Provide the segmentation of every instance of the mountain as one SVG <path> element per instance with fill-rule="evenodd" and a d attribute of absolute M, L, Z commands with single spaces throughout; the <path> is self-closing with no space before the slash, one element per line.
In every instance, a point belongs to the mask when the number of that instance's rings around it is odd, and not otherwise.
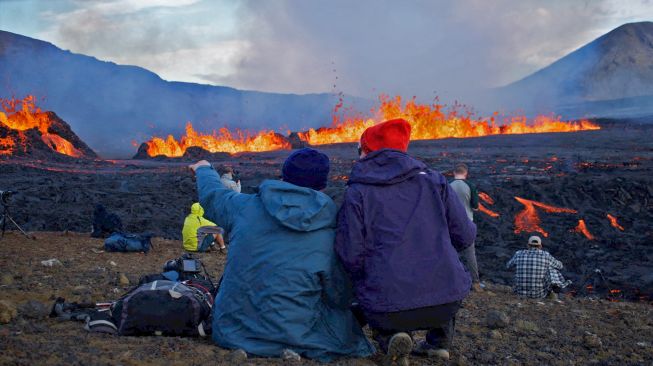
<path fill-rule="evenodd" d="M 130 157 L 137 151 L 132 142 L 145 140 L 153 135 L 181 134 L 187 121 L 193 122 L 197 129 L 206 132 L 222 127 L 258 130 L 263 129 L 301 130 L 330 124 L 333 107 L 338 101 L 337 95 L 327 93 L 299 95 L 244 91 L 228 87 L 165 81 L 155 74 L 140 67 L 119 65 L 63 50 L 49 43 L 0 30 L 0 97 L 22 97 L 33 94 L 40 99 L 39 108 L 57 112 L 90 147 L 103 157 Z M 368 110 L 372 101 L 347 96 L 347 101 L 361 110 Z"/>
<path fill-rule="evenodd" d="M 569 116 L 588 114 L 606 116 L 621 116 L 653 113 L 653 45 L 653 22 L 626 23 L 531 75 L 496 90 L 496 95 L 504 104 L 533 110 L 537 112 L 563 110 Z"/>

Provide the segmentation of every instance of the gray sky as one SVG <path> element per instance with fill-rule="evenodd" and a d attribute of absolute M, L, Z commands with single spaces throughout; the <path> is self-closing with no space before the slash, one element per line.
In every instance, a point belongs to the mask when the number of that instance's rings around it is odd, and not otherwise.
<path fill-rule="evenodd" d="M 327 1 L 283 0 L 266 1 L 160 0 L 0 0 L 0 29 L 48 41 L 62 48 L 122 64 L 138 65 L 157 73 L 164 79 L 230 86 L 243 89 L 297 93 L 341 91 L 350 94 L 373 98 L 382 93 L 429 99 L 435 95 L 452 98 L 467 95 L 475 90 L 502 85 L 526 76 L 623 23 L 653 19 L 653 0 L 555 0 L 545 1 L 523 0 L 392 1 L 378 0 L 331 0 Z"/>

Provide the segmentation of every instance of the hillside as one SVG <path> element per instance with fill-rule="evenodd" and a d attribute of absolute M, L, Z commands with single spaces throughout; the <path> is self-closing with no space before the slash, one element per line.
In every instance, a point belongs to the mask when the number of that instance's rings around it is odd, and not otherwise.
<path fill-rule="evenodd" d="M 600 37 L 548 66 L 518 81 L 496 90 L 499 99 L 508 104 L 523 108 L 530 106 L 536 111 L 565 109 L 568 115 L 584 114 L 606 116 L 634 116 L 653 112 L 647 97 L 653 95 L 653 22 L 641 22 L 625 24 Z M 621 105 L 628 106 L 625 112 Z"/>
<path fill-rule="evenodd" d="M 197 128 L 207 132 L 224 126 L 258 130 L 262 128 L 299 130 L 328 124 L 334 106 L 338 101 L 338 97 L 328 93 L 301 95 L 268 93 L 239 90 L 227 87 L 165 81 L 155 74 L 140 67 L 119 65 L 63 50 L 49 43 L 0 30 L 0 97 L 23 97 L 29 94 L 45 99 L 38 104 L 45 110 L 52 110 L 69 123 L 84 141 L 102 157 L 131 157 L 136 150 L 131 141 L 143 141 L 155 134 L 181 133 L 187 121 L 192 121 Z M 369 101 L 347 97 L 348 102 L 359 103 L 367 110 Z"/>

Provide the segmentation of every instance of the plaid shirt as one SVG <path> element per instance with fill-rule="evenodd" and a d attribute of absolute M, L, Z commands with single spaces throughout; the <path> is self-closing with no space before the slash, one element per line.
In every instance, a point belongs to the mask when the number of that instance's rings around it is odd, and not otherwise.
<path fill-rule="evenodd" d="M 507 268 L 516 267 L 513 290 L 519 295 L 534 298 L 542 298 L 546 296 L 550 290 L 552 284 L 562 287 L 566 287 L 570 281 L 565 281 L 558 270 L 563 268 L 562 263 L 554 258 L 549 252 L 539 249 L 518 250 L 507 264 Z"/>

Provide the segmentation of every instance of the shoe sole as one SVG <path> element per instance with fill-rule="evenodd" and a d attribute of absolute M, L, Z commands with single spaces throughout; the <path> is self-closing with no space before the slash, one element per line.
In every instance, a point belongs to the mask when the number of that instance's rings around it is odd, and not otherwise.
<path fill-rule="evenodd" d="M 408 366 L 409 364 L 408 356 L 409 356 L 412 350 L 413 346 L 413 342 L 410 336 L 406 333 L 398 333 L 393 336 L 390 340 L 388 346 L 388 351 L 385 360 L 384 365 L 387 366 L 397 365 L 402 366 Z"/>

